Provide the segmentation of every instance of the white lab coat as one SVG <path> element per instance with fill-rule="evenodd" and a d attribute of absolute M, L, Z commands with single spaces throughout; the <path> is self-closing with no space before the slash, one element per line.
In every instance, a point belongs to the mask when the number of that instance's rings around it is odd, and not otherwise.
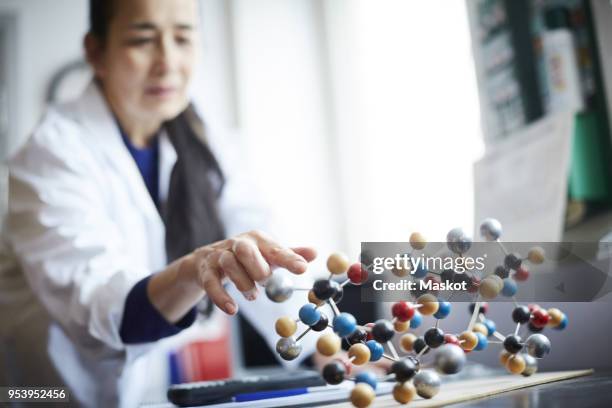
<path fill-rule="evenodd" d="M 177 335 L 151 344 L 132 346 L 123 344 L 118 333 L 127 294 L 136 282 L 166 266 L 165 233 L 164 225 L 133 160 L 123 142 L 114 119 L 97 87 L 92 83 L 78 100 L 49 110 L 27 143 L 9 162 L 10 181 L 9 211 L 5 238 L 9 253 L 14 254 L 23 273 L 16 273 L 14 268 L 5 268 L 0 274 L 1 303 L 25 305 L 35 298 L 43 305 L 36 313 L 47 312 L 51 317 L 47 347 L 50 358 L 75 397 L 86 406 L 135 406 L 153 392 L 159 395 L 165 393 L 165 384 L 152 381 L 165 367 L 166 352 L 189 339 L 204 335 L 213 336 L 226 317 L 217 311 L 207 322 L 200 319 L 190 328 Z M 229 140 L 209 125 L 207 132 L 208 140 L 226 175 L 227 183 L 220 201 L 220 211 L 229 236 L 262 226 L 265 218 L 253 205 L 253 196 L 238 179 L 240 160 L 227 155 L 233 150 L 224 145 Z M 241 310 L 273 347 L 278 337 L 274 332 L 274 320 L 282 315 L 297 315 L 298 307 L 306 300 L 297 295 L 284 304 L 271 303 L 263 294 L 254 302 L 247 302 L 232 286 L 231 291 Z M 160 139 L 160 196 L 162 203 L 167 196 L 170 175 L 177 155 L 165 134 Z M 313 340 L 305 339 L 303 357 L 313 350 Z"/>

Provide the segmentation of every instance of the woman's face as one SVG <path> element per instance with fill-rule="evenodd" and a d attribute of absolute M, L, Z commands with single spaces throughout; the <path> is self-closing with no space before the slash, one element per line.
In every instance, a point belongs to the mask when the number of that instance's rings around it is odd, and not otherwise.
<path fill-rule="evenodd" d="M 114 110 L 119 110 L 122 116 L 139 121 L 163 122 L 177 116 L 188 104 L 187 91 L 196 58 L 198 13 L 196 0 L 115 0 L 114 14 L 111 20 L 106 41 L 99 49 L 98 56 L 93 58 L 94 69 Z"/>

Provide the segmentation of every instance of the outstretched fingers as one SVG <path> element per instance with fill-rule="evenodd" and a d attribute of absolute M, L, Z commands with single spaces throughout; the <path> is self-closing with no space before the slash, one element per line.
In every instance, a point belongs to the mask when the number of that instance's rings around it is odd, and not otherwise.
<path fill-rule="evenodd" d="M 317 254 L 317 253 L 315 249 L 311 247 L 294 247 L 290 249 L 297 254 L 303 257 L 307 262 L 311 262 L 316 258 Z"/>
<path fill-rule="evenodd" d="M 222 253 L 216 253 L 204 258 L 200 258 L 199 267 L 200 285 L 212 302 L 227 314 L 232 315 L 236 314 L 238 310 L 238 306 L 225 289 L 223 285 L 223 272 L 221 268 L 220 261 Z"/>
<path fill-rule="evenodd" d="M 254 300 L 257 296 L 258 291 L 254 281 L 249 275 L 241 263 L 237 259 L 234 253 L 230 251 L 224 251 L 221 255 L 219 261 L 221 267 L 224 274 L 228 277 L 247 300 Z"/>

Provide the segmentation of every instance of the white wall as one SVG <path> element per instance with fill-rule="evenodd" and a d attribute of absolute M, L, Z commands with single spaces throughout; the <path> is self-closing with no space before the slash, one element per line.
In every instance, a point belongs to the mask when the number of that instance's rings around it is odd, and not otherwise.
<path fill-rule="evenodd" d="M 226 0 L 200 0 L 202 47 L 201 60 L 193 81 L 193 96 L 201 107 L 207 117 L 213 118 L 217 124 L 230 128 L 237 128 L 236 107 L 235 72 L 234 61 L 232 23 L 229 15 L 230 11 L 230 2 Z"/>
<path fill-rule="evenodd" d="M 87 2 L 82 0 L 3 0 L 0 4 L 0 14 L 11 14 L 17 16 L 17 47 L 16 51 L 17 77 L 17 97 L 12 103 L 16 103 L 15 132 L 9 140 L 8 147 L 11 152 L 22 142 L 38 121 L 43 111 L 45 95 L 49 81 L 54 73 L 66 63 L 82 57 L 82 38 L 87 28 Z"/>
<path fill-rule="evenodd" d="M 342 192 L 338 190 L 332 164 L 337 158 L 329 155 L 332 138 L 329 127 L 328 102 L 321 37 L 320 16 L 317 2 L 308 0 L 234 0 L 231 10 L 235 50 L 237 113 L 238 124 L 245 137 L 246 148 L 255 156 L 254 169 L 263 192 L 284 229 L 289 243 L 316 246 L 323 257 L 339 248 L 342 232 L 339 227 L 341 220 L 339 204 Z"/>
<path fill-rule="evenodd" d="M 482 154 L 482 146 L 475 76 L 471 57 L 467 17 L 464 3 L 443 1 L 409 2 L 402 0 L 340 0 L 334 1 L 232 0 L 230 14 L 235 51 L 237 124 L 246 136 L 246 146 L 258 156 L 255 170 L 275 213 L 281 217 L 292 239 L 317 246 L 323 255 L 334 250 L 346 251 L 353 258 L 358 255 L 361 240 L 406 241 L 412 231 L 422 231 L 432 240 L 443 240 L 450 229 L 460 225 L 471 232 L 474 223 L 472 163 Z"/>
<path fill-rule="evenodd" d="M 473 189 L 472 164 L 482 153 L 482 147 L 477 92 L 464 2 L 439 0 L 421 1 L 389 0 L 338 0 L 324 3 L 334 99 L 336 156 L 340 162 L 348 240 L 351 253 L 358 253 L 360 241 L 407 241 L 411 232 L 420 231 L 432 241 L 443 241 L 451 228 L 461 226 L 472 232 L 473 218 Z"/>

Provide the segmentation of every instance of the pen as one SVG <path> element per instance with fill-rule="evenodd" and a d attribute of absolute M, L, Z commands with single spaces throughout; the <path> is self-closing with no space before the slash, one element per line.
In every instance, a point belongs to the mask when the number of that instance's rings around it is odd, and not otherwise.
<path fill-rule="evenodd" d="M 306 387 L 289 389 L 264 391 L 249 393 L 238 394 L 233 397 L 233 402 L 239 402 L 254 401 L 264 399 L 276 398 L 292 396 L 324 391 L 328 391 L 342 389 L 342 387 L 335 387 L 324 386 L 320 387 Z"/>
<path fill-rule="evenodd" d="M 234 402 L 239 402 L 254 401 L 263 399 L 276 398 L 298 395 L 304 394 L 308 393 L 308 388 L 296 388 L 294 389 L 278 390 L 264 391 L 249 393 L 238 394 L 233 397 Z"/>

